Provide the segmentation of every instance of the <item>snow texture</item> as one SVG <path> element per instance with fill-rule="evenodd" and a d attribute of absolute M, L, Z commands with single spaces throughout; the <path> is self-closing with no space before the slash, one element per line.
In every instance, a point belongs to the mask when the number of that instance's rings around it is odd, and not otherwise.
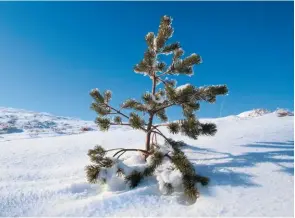
<path fill-rule="evenodd" d="M 215 137 L 201 137 L 197 140 L 189 139 L 181 135 L 170 135 L 166 129 L 161 129 L 164 133 L 177 140 L 182 140 L 187 143 L 183 150 L 199 174 L 211 178 L 208 188 L 199 186 L 200 197 L 194 205 L 184 205 L 182 193 L 177 190 L 171 195 L 162 195 L 166 192 L 164 182 L 172 182 L 176 187 L 180 180 L 180 172 L 166 170 L 171 166 L 167 160 L 157 169 L 156 177 L 146 178 L 137 188 L 130 190 L 121 178 L 113 177 L 113 173 L 107 173 L 106 177 L 111 181 L 109 186 L 87 184 L 84 168 L 89 162 L 87 151 L 98 143 L 108 149 L 121 147 L 132 148 L 144 148 L 144 133 L 126 128 L 120 128 L 112 129 L 108 132 L 90 131 L 83 134 L 73 134 L 73 130 L 90 123 L 69 118 L 62 118 L 42 113 L 34 113 L 25 111 L 1 108 L 0 116 L 2 123 L 14 123 L 10 115 L 16 115 L 15 127 L 23 132 L 1 134 L 0 171 L 0 216 L 141 216 L 191 217 L 208 216 L 240 216 L 256 217 L 261 216 L 294 216 L 294 127 L 294 116 L 279 117 L 276 113 L 266 113 L 259 116 L 251 117 L 230 116 L 216 119 L 203 119 L 217 124 L 218 131 Z M 40 122 L 56 122 L 58 127 L 62 121 L 69 126 L 62 135 L 33 122 L 27 125 L 35 130 L 45 130 L 45 134 L 40 134 L 38 138 L 32 138 L 25 124 L 33 120 L 34 114 L 36 120 Z M 140 155 L 136 153 L 127 153 L 118 164 L 126 170 L 130 167 L 137 167 L 142 170 L 145 163 Z M 50 135 L 60 137 L 46 137 Z"/>

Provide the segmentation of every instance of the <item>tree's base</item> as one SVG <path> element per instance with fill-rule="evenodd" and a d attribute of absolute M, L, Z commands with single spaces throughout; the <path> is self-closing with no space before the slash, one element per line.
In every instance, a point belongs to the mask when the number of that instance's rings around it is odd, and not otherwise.
<path fill-rule="evenodd" d="M 147 151 L 139 149 L 120 149 L 104 150 L 101 146 L 97 146 L 93 149 L 89 150 L 88 155 L 94 164 L 86 167 L 86 170 L 88 181 L 92 183 L 100 182 L 104 183 L 108 183 L 108 176 L 113 176 L 109 174 L 114 173 L 125 180 L 126 184 L 128 184 L 130 188 L 134 188 L 146 177 L 155 175 L 163 194 L 171 194 L 179 185 L 183 186 L 184 194 L 190 201 L 194 202 L 200 196 L 195 184 L 199 183 L 204 186 L 209 184 L 209 179 L 205 177 L 196 174 L 194 168 L 180 148 L 184 144 L 169 139 L 161 150 L 156 147 L 152 151 Z M 124 153 L 129 151 L 138 151 L 146 162 L 146 168 L 129 168 L 120 158 Z M 106 153 L 112 151 L 115 153 L 112 157 L 106 157 Z M 170 148 L 165 152 L 165 147 Z"/>

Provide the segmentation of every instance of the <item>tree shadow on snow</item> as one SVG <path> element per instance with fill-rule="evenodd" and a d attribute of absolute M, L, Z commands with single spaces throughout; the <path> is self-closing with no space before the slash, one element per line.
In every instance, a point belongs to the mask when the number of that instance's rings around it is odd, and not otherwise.
<path fill-rule="evenodd" d="M 254 149 L 254 151 L 243 153 L 236 156 L 226 152 L 219 152 L 215 150 L 195 147 L 196 146 L 187 145 L 183 148 L 188 148 L 194 153 L 196 153 L 197 159 L 190 159 L 196 163 L 194 163 L 196 171 L 199 174 L 210 178 L 210 186 L 231 186 L 238 187 L 236 186 L 245 187 L 259 187 L 260 185 L 255 182 L 255 176 L 244 171 L 243 168 L 250 168 L 262 163 L 272 163 L 279 167 L 278 171 L 294 176 L 294 141 L 288 141 L 286 142 L 258 142 L 253 144 L 241 145 L 243 147 L 248 147 Z M 211 195 L 209 189 L 202 188 L 201 193 Z M 218 157 L 206 158 L 202 158 L 202 154 L 210 157 L 210 155 Z M 288 167 L 284 165 L 288 163 Z M 247 169 L 248 172 L 251 170 Z"/>

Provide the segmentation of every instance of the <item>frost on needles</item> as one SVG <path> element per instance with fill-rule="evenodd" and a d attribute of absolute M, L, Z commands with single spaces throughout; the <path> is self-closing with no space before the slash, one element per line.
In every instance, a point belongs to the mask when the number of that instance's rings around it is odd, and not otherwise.
<path fill-rule="evenodd" d="M 172 18 L 168 16 L 163 16 L 160 22 L 158 33 L 149 32 L 145 38 L 147 44 L 147 48 L 141 61 L 134 66 L 135 73 L 146 75 L 151 79 L 151 91 L 143 93 L 140 100 L 129 98 L 118 107 L 111 105 L 112 92 L 108 90 L 101 93 L 98 89 L 94 89 L 89 93 L 94 100 L 90 108 L 97 113 L 96 123 L 101 131 L 107 131 L 110 127 L 115 125 L 122 126 L 129 126 L 134 129 L 137 129 L 146 133 L 145 149 L 128 149 L 122 148 L 107 150 L 100 146 L 97 146 L 89 150 L 88 155 L 93 164 L 86 166 L 87 179 L 91 183 L 95 183 L 99 182 L 104 183 L 108 183 L 108 174 L 112 173 L 119 177 L 123 178 L 130 188 L 134 188 L 146 177 L 155 176 L 159 184 L 159 190 L 165 194 L 170 194 L 180 187 L 184 194 L 191 202 L 195 202 L 199 195 L 197 188 L 196 183 L 200 183 L 203 185 L 208 185 L 209 179 L 197 174 L 194 168 L 182 150 L 184 143 L 166 137 L 161 131 L 159 127 L 166 127 L 172 134 L 176 134 L 180 133 L 195 140 L 201 135 L 214 136 L 217 130 L 216 125 L 212 123 L 200 123 L 195 114 L 200 108 L 200 102 L 215 103 L 217 95 L 226 95 L 228 91 L 226 85 L 216 85 L 199 87 L 189 84 L 183 86 L 177 87 L 176 81 L 169 78 L 180 75 L 191 76 L 194 74 L 194 66 L 202 63 L 202 57 L 195 53 L 183 58 L 184 52 L 179 42 L 171 43 L 167 41 L 172 37 L 174 30 L 172 27 Z M 136 151 L 140 152 L 145 156 L 146 164 L 146 168 L 142 169 L 133 169 L 125 165 L 121 159 L 122 155 L 130 151 Z M 182 108 L 182 119 L 173 122 L 169 122 L 166 112 L 170 107 L 179 106 Z M 158 174 L 168 171 L 174 175 L 174 179 L 163 181 Z M 171 63 L 168 65 L 161 60 L 161 55 L 171 55 Z M 155 137 L 162 137 L 166 144 L 158 144 Z M 157 117 L 157 124 L 154 123 Z"/>

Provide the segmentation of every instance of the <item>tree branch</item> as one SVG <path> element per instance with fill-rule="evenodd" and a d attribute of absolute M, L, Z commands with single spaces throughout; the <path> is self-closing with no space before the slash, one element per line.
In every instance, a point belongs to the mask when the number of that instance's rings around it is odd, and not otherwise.
<path fill-rule="evenodd" d="M 128 119 L 130 119 L 130 117 L 123 113 L 121 111 L 114 108 L 108 104 L 104 103 L 102 103 L 113 110 L 118 114 L 119 114 Z M 122 125 L 131 126 L 130 124 L 126 124 L 126 123 L 119 124 L 111 123 L 111 125 Z M 146 132 L 147 130 L 145 128 L 141 127 L 139 128 Z M 116 113 L 111 113 L 114 114 Z M 145 125 L 147 125 L 146 123 Z"/>
<path fill-rule="evenodd" d="M 114 123 L 110 123 L 110 125 L 114 125 L 121 126 L 119 125 L 126 126 L 132 126 L 130 124 L 126 123 L 118 123 L 120 124 Z"/>
<path fill-rule="evenodd" d="M 158 110 L 153 111 L 153 113 L 156 113 L 166 108 L 170 107 L 174 105 L 176 105 L 176 103 L 171 103 L 169 104 L 157 109 Z"/>
<path fill-rule="evenodd" d="M 108 104 L 104 103 L 102 104 L 104 104 L 108 107 L 115 111 L 116 113 L 121 115 L 128 119 L 129 119 L 129 116 L 128 116 L 124 114 L 120 111 L 114 108 Z"/>
<path fill-rule="evenodd" d="M 111 149 L 104 151 L 107 152 L 115 150 L 118 150 L 123 149 L 125 148 L 114 148 L 116 149 Z"/>
<path fill-rule="evenodd" d="M 151 153 L 145 150 L 139 149 L 121 149 L 121 150 L 117 152 L 112 156 L 114 157 L 119 154 L 119 153 L 124 152 L 124 153 L 128 151 L 139 151 L 145 154 L 150 155 Z"/>
<path fill-rule="evenodd" d="M 166 87 L 168 85 L 166 81 L 162 79 L 158 76 L 157 79 L 159 79 L 162 83 L 163 81 L 163 83 Z M 161 75 L 160 74 L 160 76 L 161 76 Z"/>
<path fill-rule="evenodd" d="M 116 158 L 118 159 L 125 153 L 127 152 L 125 151 L 124 151 Z"/>
<path fill-rule="evenodd" d="M 168 126 L 170 124 L 168 123 L 163 123 L 161 124 L 153 125 L 153 129 L 154 128 L 162 126 Z"/>

